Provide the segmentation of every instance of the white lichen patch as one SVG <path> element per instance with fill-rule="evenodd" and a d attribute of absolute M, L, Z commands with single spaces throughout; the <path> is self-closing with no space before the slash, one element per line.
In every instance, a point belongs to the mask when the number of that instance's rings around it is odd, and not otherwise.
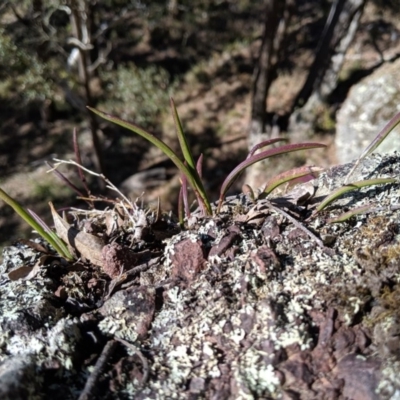
<path fill-rule="evenodd" d="M 259 396 L 267 393 L 271 396 L 275 396 L 280 383 L 279 379 L 276 374 L 272 365 L 264 362 L 262 362 L 262 354 L 251 347 L 240 359 L 238 369 L 239 374 L 236 375 L 238 380 L 240 376 L 244 381 L 246 387 Z"/>
<path fill-rule="evenodd" d="M 381 369 L 382 376 L 376 391 L 376 393 L 380 398 L 394 400 L 400 400 L 400 389 L 399 385 L 400 367 L 400 361 L 394 358 L 390 358 L 385 360 L 383 365 Z"/>
<path fill-rule="evenodd" d="M 146 286 L 146 291 L 138 293 L 135 301 L 113 302 L 125 289 L 118 288 L 95 316 L 97 326 L 105 336 L 123 339 L 135 344 L 136 351 L 129 353 L 135 360 L 136 375 L 128 382 L 126 370 L 126 384 L 116 396 L 123 394 L 128 398 L 234 398 L 243 399 L 266 398 L 279 399 L 293 391 L 301 398 L 310 398 L 310 387 L 316 394 L 325 381 L 336 382 L 341 368 L 342 378 L 346 381 L 346 371 L 365 377 L 365 365 L 372 365 L 367 374 L 375 374 L 377 396 L 383 399 L 398 398 L 400 367 L 398 357 L 400 278 L 399 209 L 388 209 L 400 195 L 397 185 L 359 190 L 346 195 L 316 217 L 306 220 L 311 211 L 294 204 L 292 209 L 285 203 L 281 206 L 325 244 L 315 240 L 290 219 L 263 205 L 256 210 L 257 222 L 253 224 L 246 222 L 248 209 L 245 196 L 237 196 L 226 200 L 221 215 L 214 219 L 197 215 L 191 231 L 182 232 L 165 241 L 164 255 L 160 264 L 154 265 L 127 283 L 134 292 Z M 66 369 L 71 367 L 74 350 L 81 338 L 78 320 L 69 318 L 46 300 L 53 295 L 45 280 L 9 282 L 0 286 L 0 321 L 2 328 L 13 324 L 14 329 L 0 331 L 0 355 L 34 353 L 40 365 L 55 359 Z M 208 261 L 191 279 L 186 281 L 175 274 L 172 262 L 178 243 L 189 240 L 198 243 Z M 399 173 L 400 161 L 396 157 L 388 158 L 383 171 L 379 171 L 380 159 L 372 156 L 354 176 L 353 181 Z M 352 208 L 369 203 L 378 210 L 355 216 L 344 224 L 328 224 L 328 219 Z M 319 178 L 317 195 L 322 196 L 343 184 L 344 176 L 337 177 L 329 171 Z M 35 318 L 41 316 L 44 321 L 30 336 L 27 332 L 14 334 L 25 315 Z M 208 259 L 207 252 L 219 244 L 233 226 L 236 236 L 233 246 Z M 140 381 L 140 372 L 144 373 L 148 362 L 149 376 L 142 388 Z M 275 225 L 262 224 L 269 216 L 277 220 Z M 146 303 L 151 311 L 140 309 Z M 345 358 L 354 353 L 360 357 Z M 359 370 L 350 372 L 354 364 Z"/>

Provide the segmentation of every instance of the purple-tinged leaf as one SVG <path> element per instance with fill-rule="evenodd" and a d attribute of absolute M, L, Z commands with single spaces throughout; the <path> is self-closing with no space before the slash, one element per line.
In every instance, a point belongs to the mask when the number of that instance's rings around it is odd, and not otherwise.
<path fill-rule="evenodd" d="M 283 138 L 275 138 L 273 139 L 269 139 L 261 142 L 255 145 L 250 151 L 247 157 L 247 159 L 254 155 L 255 152 L 259 149 L 275 143 L 281 141 L 286 141 L 289 139 Z"/>
<path fill-rule="evenodd" d="M 27 210 L 29 213 L 42 228 L 48 233 L 52 233 L 52 231 L 50 227 L 32 210 L 31 209 L 27 209 Z"/>
<path fill-rule="evenodd" d="M 184 220 L 183 201 L 183 189 L 181 185 L 179 192 L 178 199 L 178 218 L 181 229 L 184 225 Z"/>
<path fill-rule="evenodd" d="M 84 197 L 84 194 L 66 177 L 61 172 L 54 168 L 54 166 L 50 163 L 46 161 L 46 164 L 50 167 L 52 171 L 59 179 L 65 183 L 74 191 L 81 197 Z"/>
<path fill-rule="evenodd" d="M 242 187 L 242 192 L 252 200 L 252 202 L 255 202 L 256 198 L 255 194 L 253 190 L 250 185 L 246 184 L 245 183 Z"/>
<path fill-rule="evenodd" d="M 51 229 L 46 223 L 46 222 L 41 219 L 33 210 L 29 209 L 27 209 L 28 212 L 34 219 L 44 230 L 53 240 L 63 251 L 65 254 L 69 254 L 69 251 L 66 246 L 64 242 L 58 237 L 56 233 L 54 233 Z M 63 254 L 62 252 L 61 255 Z"/>
<path fill-rule="evenodd" d="M 188 219 L 190 216 L 190 211 L 188 195 L 188 191 L 187 180 L 185 176 L 185 175 L 182 174 L 181 179 L 183 202 L 185 214 Z"/>
<path fill-rule="evenodd" d="M 326 147 L 326 145 L 318 143 L 303 143 L 299 144 L 291 144 L 282 146 L 268 150 L 262 152 L 252 156 L 241 163 L 232 171 L 224 181 L 221 188 L 220 193 L 218 208 L 217 213 L 219 210 L 222 205 L 223 198 L 238 176 L 242 171 L 251 165 L 257 162 L 276 155 L 285 154 L 296 151 L 309 149 Z"/>
<path fill-rule="evenodd" d="M 396 182 L 396 178 L 375 178 L 377 179 L 372 179 L 354 182 L 355 183 L 348 184 L 339 188 L 326 197 L 324 201 L 319 204 L 316 209 L 316 212 L 319 212 L 326 208 L 328 205 L 337 199 L 344 194 L 351 191 L 370 186 L 381 184 L 388 184 Z"/>
<path fill-rule="evenodd" d="M 320 173 L 324 171 L 324 168 L 317 167 L 313 166 L 301 166 L 303 167 L 296 168 L 279 174 L 273 178 L 268 181 L 264 190 L 264 193 L 269 194 L 275 189 L 279 186 L 287 182 L 296 180 L 301 179 L 305 182 L 316 178 Z"/>
<path fill-rule="evenodd" d="M 47 232 L 19 202 L 7 194 L 4 190 L 0 188 L 0 198 L 5 202 L 27 223 L 45 240 L 52 245 L 55 250 L 62 256 L 69 260 L 74 259 L 62 241 L 52 232 L 51 233 Z M 58 242 L 61 242 L 62 246 L 59 246 Z"/>
<path fill-rule="evenodd" d="M 196 164 L 196 169 L 198 174 L 201 180 L 202 176 L 203 160 L 203 154 L 201 153 Z"/>
<path fill-rule="evenodd" d="M 73 147 L 74 149 L 75 157 L 77 164 L 82 165 L 82 161 L 77 136 L 77 130 L 78 129 L 74 128 L 73 133 Z M 89 188 L 87 184 L 86 178 L 82 169 L 78 167 L 78 171 L 80 179 L 86 191 L 87 195 L 87 197 L 90 197 L 90 192 Z M 93 203 L 92 205 L 91 203 L 92 207 L 93 209 Z"/>
<path fill-rule="evenodd" d="M 191 173 L 193 179 L 196 183 L 198 191 L 194 186 L 196 196 L 199 204 L 203 211 L 207 208 L 207 204 L 210 208 L 210 215 L 211 213 L 211 206 L 209 205 L 209 201 L 200 175 L 198 171 L 198 162 L 195 167 L 194 159 L 188 143 L 187 138 L 183 130 L 181 122 L 174 102 L 172 98 L 170 98 L 170 102 L 174 120 L 178 138 L 180 145 L 181 150 L 183 154 L 184 160 L 185 165 Z M 183 192 L 183 200 L 187 199 L 187 189 L 185 197 L 185 189 Z M 187 213 L 188 209 L 185 205 L 185 212 Z M 200 166 L 201 168 L 202 159 L 200 161 Z"/>

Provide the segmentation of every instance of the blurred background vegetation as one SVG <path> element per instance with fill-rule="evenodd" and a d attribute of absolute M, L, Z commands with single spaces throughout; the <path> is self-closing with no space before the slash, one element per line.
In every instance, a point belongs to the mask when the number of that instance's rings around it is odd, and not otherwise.
<path fill-rule="evenodd" d="M 214 194 L 226 174 L 246 156 L 248 128 L 252 114 L 251 97 L 254 92 L 254 73 L 259 57 L 265 30 L 266 10 L 274 1 L 244 0 L 147 0 L 135 1 L 113 0 L 14 0 L 0 2 L 0 185 L 12 195 L 50 222 L 47 201 L 53 201 L 58 208 L 82 205 L 69 190 L 52 175 L 46 173 L 46 163 L 54 158 L 73 159 L 72 130 L 78 128 L 83 163 L 86 167 L 103 173 L 113 182 L 134 198 L 140 196 L 150 204 L 160 196 L 164 209 L 174 209 L 179 182 L 174 168 L 164 156 L 141 139 L 96 118 L 87 112 L 85 105 L 91 105 L 134 122 L 160 136 L 173 148 L 177 148 L 173 123 L 169 110 L 169 97 L 173 96 L 196 155 L 204 153 L 206 161 L 204 168 L 208 188 Z M 293 104 L 312 64 L 323 29 L 334 1 L 328 0 L 285 0 L 285 12 L 290 14 L 283 41 L 279 45 L 267 98 L 264 102 L 267 121 L 279 121 L 275 125 L 283 132 L 294 109 Z M 336 161 L 332 144 L 335 125 L 335 112 L 351 86 L 367 73 L 379 52 L 398 44 L 398 27 L 399 13 L 397 1 L 362 1 L 364 9 L 352 50 L 363 56 L 346 62 L 341 70 L 335 94 L 318 113 L 312 127 L 315 138 L 328 144 L 328 154 L 318 153 L 314 161 L 326 166 Z M 0 204 L 0 243 L 10 243 L 19 237 L 29 234 L 29 228 L 22 225 L 7 206 Z M 291 160 L 279 161 L 273 167 L 275 172 L 304 163 L 308 156 L 294 156 Z M 89 176 L 92 193 L 105 193 L 102 184 Z M 79 185 L 76 171 L 64 169 L 64 173 Z M 273 135 L 271 122 L 268 132 Z"/>

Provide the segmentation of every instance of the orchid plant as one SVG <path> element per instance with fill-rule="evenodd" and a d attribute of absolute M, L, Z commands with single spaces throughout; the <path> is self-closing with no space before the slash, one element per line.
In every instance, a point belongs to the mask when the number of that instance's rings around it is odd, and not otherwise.
<path fill-rule="evenodd" d="M 202 168 L 203 158 L 201 154 L 196 163 L 181 124 L 174 101 L 171 98 L 171 107 L 181 151 L 182 158 L 164 142 L 145 130 L 129 122 L 101 111 L 88 107 L 93 112 L 104 119 L 127 129 L 143 137 L 164 152 L 178 168 L 181 174 L 180 209 L 184 208 L 187 218 L 190 214 L 188 199 L 188 184 L 193 189 L 200 207 L 204 214 L 209 216 L 219 213 L 227 192 L 241 173 L 252 164 L 271 157 L 298 151 L 325 147 L 325 145 L 315 142 L 295 144 L 286 144 L 256 153 L 261 148 L 286 140 L 282 138 L 270 139 L 258 144 L 252 148 L 246 159 L 239 164 L 226 178 L 222 184 L 217 205 L 213 208 L 202 179 Z M 347 177 L 345 186 L 335 190 L 317 205 L 314 215 L 322 211 L 341 196 L 350 191 L 373 185 L 394 183 L 397 179 L 391 178 L 372 179 L 350 183 L 346 183 L 363 158 L 372 153 L 400 123 L 400 112 L 395 115 L 364 150 Z M 59 255 L 69 260 L 73 260 L 73 256 L 65 242 L 54 232 L 32 210 L 26 209 L 17 201 L 0 188 L 0 198 L 5 202 L 46 241 L 50 244 Z M 270 179 L 263 190 L 262 197 L 266 197 L 279 186 L 290 181 L 308 180 L 317 176 L 324 169 L 316 167 L 305 166 L 281 173 Z M 82 170 L 79 151 L 76 138 L 76 131 L 74 131 L 74 146 L 80 178 L 87 192 L 89 193 Z M 368 206 L 363 207 L 346 213 L 327 222 L 342 222 L 359 213 L 368 211 Z M 60 173 L 56 171 L 57 175 L 82 197 L 80 190 Z M 184 214 L 180 212 L 180 221 L 183 226 Z M 93 207 L 93 204 L 89 198 L 89 206 Z M 253 196 L 255 200 L 254 192 L 249 188 Z"/>
<path fill-rule="evenodd" d="M 180 171 L 182 175 L 182 187 L 181 194 L 187 215 L 189 214 L 187 198 L 187 183 L 191 186 L 194 191 L 200 207 L 203 211 L 205 215 L 212 215 L 213 211 L 210 199 L 205 190 L 202 180 L 202 154 L 196 163 L 190 148 L 187 137 L 183 130 L 181 122 L 173 99 L 171 98 L 171 107 L 183 159 L 170 147 L 164 142 L 156 137 L 152 134 L 134 124 L 104 112 L 88 107 L 93 112 L 104 119 L 127 129 L 141 136 L 156 146 L 167 155 Z M 312 143 L 288 144 L 267 150 L 262 151 L 256 154 L 257 150 L 280 141 L 284 141 L 286 139 L 279 138 L 267 140 L 258 144 L 251 149 L 246 159 L 239 164 L 226 178 L 222 184 L 220 191 L 216 213 L 219 213 L 227 192 L 241 173 L 247 168 L 255 163 L 273 156 L 291 153 L 295 151 L 312 149 L 325 147 L 325 145 L 318 143 Z M 304 175 L 310 174 L 310 171 L 300 173 L 298 170 L 291 175 L 280 175 L 268 188 L 269 192 L 281 184 Z"/>

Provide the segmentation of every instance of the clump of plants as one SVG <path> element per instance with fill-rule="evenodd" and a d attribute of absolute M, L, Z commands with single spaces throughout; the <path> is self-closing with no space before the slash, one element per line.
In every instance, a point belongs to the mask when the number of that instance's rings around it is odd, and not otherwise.
<path fill-rule="evenodd" d="M 206 190 L 202 177 L 203 156 L 201 155 L 195 160 L 187 138 L 185 134 L 173 100 L 171 98 L 171 108 L 182 155 L 177 154 L 165 143 L 144 129 L 127 121 L 90 107 L 91 111 L 103 118 L 143 137 L 164 152 L 179 169 L 181 176 L 181 188 L 179 196 L 179 207 L 178 214 L 181 227 L 185 228 L 185 219 L 190 217 L 191 211 L 188 199 L 188 185 L 192 188 L 196 197 L 198 206 L 203 216 L 211 216 L 219 214 L 229 188 L 246 168 L 257 162 L 273 156 L 303 150 L 325 147 L 322 143 L 313 143 L 285 144 L 266 150 L 262 149 L 285 140 L 281 138 L 270 139 L 256 145 L 249 153 L 246 159 L 237 165 L 222 183 L 217 203 L 213 204 Z M 56 232 L 52 231 L 33 211 L 25 209 L 19 202 L 8 195 L 5 191 L 0 188 L 0 198 L 13 208 L 15 212 L 29 224 L 45 241 L 49 243 L 58 254 L 68 260 L 74 260 L 74 250 L 96 265 L 102 265 L 102 249 L 107 244 L 95 235 L 80 232 L 61 218 L 50 203 L 55 224 Z M 107 201 L 113 204 L 118 210 L 115 218 L 123 216 L 133 233 L 133 238 L 140 239 L 146 222 L 146 212 L 128 199 L 105 177 L 86 169 L 82 166 L 75 130 L 74 135 L 74 148 L 76 156 L 76 161 L 64 162 L 78 167 L 79 175 L 86 191 L 86 195 L 63 175 L 55 170 L 56 174 L 83 199 L 87 201 L 93 211 L 96 200 Z M 346 179 L 346 185 L 334 191 L 317 205 L 313 215 L 322 211 L 342 195 L 350 191 L 373 185 L 395 183 L 395 179 L 391 178 L 373 179 L 351 183 L 347 183 L 351 175 L 362 159 L 374 151 L 379 145 L 400 122 L 400 113 L 397 113 L 363 152 Z M 267 198 L 276 188 L 285 183 L 311 180 L 324 170 L 313 166 L 306 166 L 287 171 L 270 178 L 263 190 L 256 195 L 251 187 L 246 187 L 247 192 L 254 201 Z M 105 179 L 107 187 L 118 193 L 120 201 L 113 200 L 91 196 L 83 173 L 85 171 Z M 368 207 L 363 207 L 344 214 L 329 222 L 341 222 L 360 212 L 368 212 Z M 152 221 L 157 222 L 160 218 L 159 208 Z M 281 210 L 282 214 L 292 221 L 293 217 Z M 68 239 L 74 236 L 74 244 Z M 277 209 L 275 205 L 270 205 L 272 209 Z M 57 160 L 60 164 L 64 161 Z"/>
<path fill-rule="evenodd" d="M 213 211 L 210 199 L 204 187 L 202 179 L 202 167 L 203 157 L 202 155 L 195 161 L 179 117 L 173 100 L 171 98 L 171 107 L 177 134 L 182 154 L 182 158 L 164 142 L 140 127 L 127 121 L 90 107 L 88 108 L 101 117 L 129 130 L 143 137 L 151 143 L 156 146 L 166 155 L 167 155 L 180 171 L 182 186 L 180 196 L 184 206 L 185 214 L 190 216 L 190 212 L 187 199 L 187 186 L 190 185 L 194 192 L 199 206 L 205 215 L 212 215 Z M 227 192 L 238 177 L 247 167 L 257 162 L 276 155 L 286 154 L 291 152 L 316 148 L 325 147 L 325 145 L 317 143 L 312 143 L 290 144 L 281 146 L 255 154 L 257 150 L 286 139 L 278 138 L 265 141 L 255 146 L 249 153 L 246 159 L 237 166 L 225 179 L 221 187 L 218 201 L 218 205 L 215 212 L 219 212 Z M 302 174 L 299 171 L 293 172 L 292 179 L 311 174 L 309 170 L 304 170 Z M 276 187 L 291 179 L 287 177 L 281 178 L 281 182 L 277 182 L 274 187 Z"/>

